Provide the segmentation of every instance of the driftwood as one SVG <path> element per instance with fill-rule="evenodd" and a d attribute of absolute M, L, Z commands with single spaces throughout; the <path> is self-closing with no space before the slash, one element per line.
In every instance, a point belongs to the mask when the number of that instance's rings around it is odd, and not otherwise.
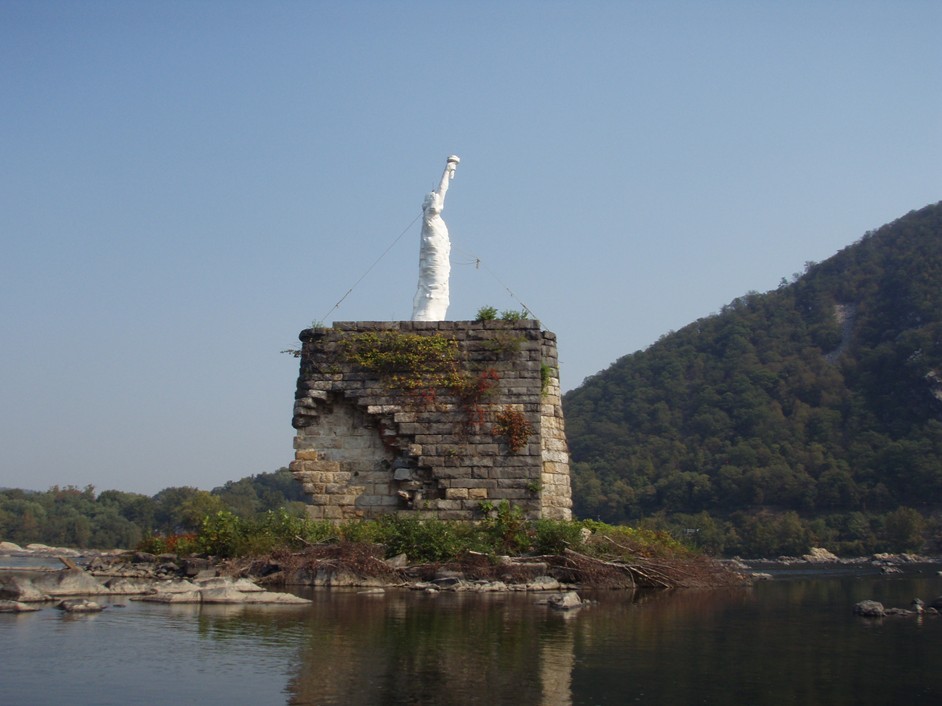
<path fill-rule="evenodd" d="M 619 577 L 627 577 L 635 588 L 668 589 L 687 587 L 702 587 L 741 584 L 742 578 L 719 564 L 705 557 L 658 559 L 638 556 L 629 561 L 607 560 L 589 556 L 567 548 L 562 556 L 565 561 L 564 567 L 579 575 L 582 582 L 600 587 L 620 585 Z"/>
<path fill-rule="evenodd" d="M 673 581 L 656 567 L 641 561 L 630 563 L 626 562 L 605 560 L 588 556 L 567 548 L 563 553 L 564 558 L 569 560 L 570 567 L 583 575 L 586 582 L 596 584 L 604 585 L 612 583 L 614 576 L 621 575 L 628 578 L 633 586 L 640 588 L 652 588 L 665 589 L 677 587 L 677 583 Z"/>
<path fill-rule="evenodd" d="M 396 568 L 384 560 L 381 546 L 350 543 L 321 543 L 309 546 L 300 552 L 275 552 L 267 558 L 258 558 L 249 566 L 234 568 L 235 572 L 258 573 L 276 582 L 276 575 L 305 569 L 314 572 L 319 570 L 351 572 L 359 576 L 385 579 L 392 585 L 401 585 L 409 581 L 434 579 L 442 569 L 457 571 L 467 580 L 503 581 L 508 584 L 527 584 L 537 576 L 550 575 L 563 583 L 578 584 L 586 588 L 637 589 L 663 590 L 688 587 L 712 587 L 741 584 L 744 579 L 717 562 L 705 557 L 691 556 L 669 557 L 640 556 L 613 542 L 624 557 L 612 556 L 601 558 L 569 549 L 560 554 L 522 556 L 498 562 L 491 556 L 480 552 L 470 551 L 452 561 L 415 564 Z"/>
<path fill-rule="evenodd" d="M 57 556 L 58 560 L 68 569 L 73 570 L 79 570 L 80 568 L 76 563 L 69 558 L 62 556 Z"/>

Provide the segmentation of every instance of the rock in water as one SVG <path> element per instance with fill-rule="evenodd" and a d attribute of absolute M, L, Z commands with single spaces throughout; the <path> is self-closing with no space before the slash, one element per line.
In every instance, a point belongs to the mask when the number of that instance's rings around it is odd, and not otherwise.
<path fill-rule="evenodd" d="M 885 614 L 884 606 L 879 602 L 871 600 L 866 600 L 856 604 L 854 607 L 854 614 L 865 617 L 883 617 Z"/>
<path fill-rule="evenodd" d="M 578 595 L 575 591 L 569 591 L 564 594 L 552 597 L 548 599 L 547 603 L 549 607 L 555 610 L 566 611 L 576 609 L 582 607 L 583 603 Z"/>
<path fill-rule="evenodd" d="M 97 579 L 81 569 L 65 569 L 58 572 L 43 575 L 34 579 L 34 584 L 49 595 L 55 597 L 102 594 L 110 593 L 108 589 Z"/>
<path fill-rule="evenodd" d="M 105 608 L 96 602 L 83 599 L 77 600 L 64 600 L 59 602 L 55 607 L 59 609 L 71 613 L 95 613 L 103 611 Z"/>
<path fill-rule="evenodd" d="M 29 578 L 20 577 L 12 575 L 0 576 L 0 598 L 8 599 L 13 601 L 22 602 L 41 602 L 50 600 L 50 596 L 36 587 Z"/>
<path fill-rule="evenodd" d="M 808 553 L 801 558 L 810 563 L 831 563 L 840 561 L 838 557 L 826 549 L 819 547 L 811 547 Z"/>
<path fill-rule="evenodd" d="M 6 600 L 0 600 L 0 613 L 10 613 L 33 612 L 41 610 L 37 606 L 18 601 Z"/>

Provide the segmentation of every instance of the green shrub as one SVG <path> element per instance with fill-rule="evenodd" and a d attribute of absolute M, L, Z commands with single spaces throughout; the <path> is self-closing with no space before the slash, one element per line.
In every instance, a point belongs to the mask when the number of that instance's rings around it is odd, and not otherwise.
<path fill-rule="evenodd" d="M 540 374 L 541 380 L 541 393 L 545 395 L 549 387 L 550 382 L 555 373 L 555 370 L 545 362 L 541 362 Z"/>
<path fill-rule="evenodd" d="M 492 551 L 496 553 L 507 554 L 517 554 L 529 550 L 532 544 L 531 539 L 531 523 L 525 518 L 522 508 L 512 505 L 506 500 L 502 500 L 496 505 L 487 501 L 483 501 L 480 506 L 485 515 L 480 525 L 485 540 Z"/>
<path fill-rule="evenodd" d="M 498 316 L 498 311 L 495 307 L 489 306 L 482 306 L 478 311 L 476 315 L 475 321 L 487 321 L 496 320 Z"/>
<path fill-rule="evenodd" d="M 390 330 L 378 333 L 368 332 L 354 334 L 345 339 L 342 344 L 347 358 L 364 369 L 388 377 L 391 385 L 402 389 L 444 386 L 453 376 L 457 368 L 458 344 L 456 339 L 438 335 L 425 335 L 404 333 Z"/>
<path fill-rule="evenodd" d="M 281 549 L 300 549 L 306 545 L 321 542 L 336 536 L 336 529 L 327 521 L 315 521 L 294 515 L 282 508 L 276 511 L 269 511 L 243 523 L 243 541 L 242 552 L 250 554 L 262 554 Z"/>
<path fill-rule="evenodd" d="M 337 527 L 337 533 L 338 537 L 341 541 L 358 543 L 382 543 L 382 531 L 376 520 L 352 520 L 344 523 Z"/>
<path fill-rule="evenodd" d="M 505 310 L 500 313 L 500 319 L 503 321 L 514 322 L 530 318 L 530 313 L 525 309 L 520 310 Z"/>
<path fill-rule="evenodd" d="M 540 519 L 534 522 L 533 550 L 539 554 L 561 554 L 567 549 L 572 549 L 576 551 L 581 551 L 583 525 L 579 522 Z"/>
<path fill-rule="evenodd" d="M 625 560 L 641 557 L 664 557 L 688 555 L 690 551 L 664 531 L 611 525 L 593 521 L 528 520 L 522 507 L 503 500 L 497 504 L 485 500 L 479 505 L 484 517 L 478 522 L 456 522 L 389 515 L 373 520 L 352 520 L 339 525 L 300 517 L 282 509 L 267 512 L 252 519 L 244 519 L 229 511 L 219 511 L 203 518 L 198 535 L 150 536 L 138 546 L 139 550 L 160 553 L 175 551 L 181 554 L 198 552 L 224 558 L 267 554 L 277 550 L 297 551 L 312 544 L 334 541 L 358 544 L 383 544 L 387 557 L 405 553 L 411 562 L 445 562 L 455 560 L 470 551 L 491 555 L 560 554 L 568 548 L 597 557 Z M 585 543 L 581 531 L 589 528 L 591 535 Z"/>
<path fill-rule="evenodd" d="M 221 557 L 231 557 L 246 553 L 246 522 L 233 513 L 225 510 L 204 517 L 199 530 L 198 543 L 200 550 L 204 553 Z"/>
<path fill-rule="evenodd" d="M 221 511 L 204 518 L 194 544 L 201 552 L 215 556 L 225 557 L 266 554 L 276 550 L 298 550 L 308 545 L 339 538 L 343 528 L 338 528 L 326 521 L 316 521 L 294 515 L 282 508 L 276 511 L 269 511 L 250 519 L 244 519 L 229 511 Z"/>
<path fill-rule="evenodd" d="M 376 522 L 380 528 L 381 540 L 386 547 L 388 556 L 393 556 L 403 553 L 412 561 L 421 562 L 448 561 L 454 559 L 474 545 L 471 528 L 468 524 L 434 520 L 422 520 L 389 516 Z"/>

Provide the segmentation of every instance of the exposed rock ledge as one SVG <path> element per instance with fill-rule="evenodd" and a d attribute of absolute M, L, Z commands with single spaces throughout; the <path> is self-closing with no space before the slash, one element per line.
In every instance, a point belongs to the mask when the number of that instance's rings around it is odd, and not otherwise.
<path fill-rule="evenodd" d="M 187 579 L 112 579 L 105 582 L 83 570 L 75 568 L 29 576 L 13 574 L 0 574 L 0 599 L 0 612 L 21 612 L 26 610 L 21 606 L 59 600 L 59 607 L 70 612 L 92 612 L 92 608 L 78 602 L 61 599 L 83 596 L 132 596 L 132 600 L 166 603 L 244 604 L 307 604 L 311 602 L 292 594 L 267 591 L 249 580 L 224 577 L 210 577 L 191 581 Z M 84 601 L 91 606 L 98 605 L 88 601 Z"/>
<path fill-rule="evenodd" d="M 942 597 L 937 597 L 927 606 L 923 600 L 917 598 L 913 599 L 908 609 L 900 608 L 885 608 L 881 602 L 870 600 L 866 600 L 856 603 L 853 609 L 853 614 L 867 618 L 882 618 L 888 616 L 937 616 L 942 614 Z"/>
<path fill-rule="evenodd" d="M 6 541 L 0 541 L 0 554 L 4 554 L 16 556 L 76 557 L 81 555 L 80 551 L 74 549 L 62 547 L 52 547 L 44 544 L 36 543 L 28 544 L 25 548 L 15 543 Z"/>
<path fill-rule="evenodd" d="M 578 588 L 604 588 L 617 589 L 733 586 L 747 581 L 742 574 L 704 556 L 673 560 L 642 558 L 629 562 L 604 560 L 568 550 L 560 555 L 493 558 L 472 552 L 453 562 L 414 565 L 403 555 L 386 560 L 380 545 L 337 543 L 310 547 L 302 552 L 279 552 L 268 556 L 217 563 L 203 557 L 156 556 L 139 552 L 104 552 L 84 559 L 84 568 L 58 553 L 67 568 L 60 570 L 0 570 L 0 598 L 23 603 L 37 603 L 78 596 L 138 596 L 134 600 L 168 603 L 306 603 L 292 594 L 267 591 L 264 587 L 355 587 L 372 589 L 405 588 L 428 591 L 471 591 L 480 592 L 521 591 L 550 593 L 571 591 Z M 55 548 L 42 548 L 54 554 Z"/>

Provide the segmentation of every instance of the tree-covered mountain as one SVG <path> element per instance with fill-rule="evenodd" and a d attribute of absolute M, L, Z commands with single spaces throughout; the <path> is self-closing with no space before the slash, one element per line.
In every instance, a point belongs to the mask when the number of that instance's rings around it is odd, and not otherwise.
<path fill-rule="evenodd" d="M 733 301 L 721 311 L 667 335 L 646 350 L 627 355 L 565 396 L 564 403 L 573 462 L 575 513 L 616 523 L 649 518 L 687 528 L 716 550 L 747 552 L 798 551 L 814 541 L 848 551 L 916 547 L 932 508 L 942 504 L 942 202 L 911 213 L 871 233 L 822 263 L 808 263 L 804 274 L 765 294 L 750 293 Z"/>

